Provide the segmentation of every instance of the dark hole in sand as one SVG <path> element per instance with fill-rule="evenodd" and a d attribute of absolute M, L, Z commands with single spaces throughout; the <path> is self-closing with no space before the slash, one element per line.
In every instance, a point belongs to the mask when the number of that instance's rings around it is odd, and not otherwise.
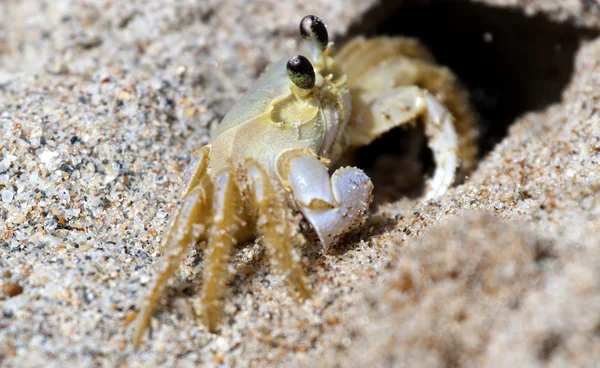
<path fill-rule="evenodd" d="M 575 54 L 580 45 L 581 40 L 594 35 L 592 31 L 578 28 L 568 23 L 556 23 L 541 15 L 530 17 L 517 10 L 496 8 L 464 1 L 440 1 L 420 5 L 414 2 L 405 2 L 400 6 L 394 1 L 384 1 L 382 5 L 373 9 L 363 17 L 362 23 L 354 25 L 348 33 L 348 38 L 362 33 L 367 36 L 380 35 L 403 35 L 417 38 L 431 50 L 440 64 L 448 66 L 455 72 L 470 91 L 473 104 L 481 116 L 479 148 L 481 157 L 488 153 L 507 133 L 509 125 L 517 118 L 527 112 L 539 110 L 560 101 L 562 92 L 570 80 Z M 421 165 L 409 164 L 403 156 L 407 142 L 406 132 L 398 128 L 371 145 L 360 150 L 356 164 L 363 168 L 373 180 L 376 188 L 375 198 L 378 203 L 394 201 L 405 196 L 418 196 L 423 190 L 423 176 L 431 173 L 434 167 L 430 152 L 424 146 Z"/>

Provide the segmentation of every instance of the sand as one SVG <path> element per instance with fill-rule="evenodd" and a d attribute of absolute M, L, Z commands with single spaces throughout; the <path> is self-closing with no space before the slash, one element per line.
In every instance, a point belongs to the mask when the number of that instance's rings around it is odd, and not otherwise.
<path fill-rule="evenodd" d="M 600 39 L 583 42 L 575 55 L 574 69 L 561 97 L 551 104 L 524 111 L 513 121 L 505 121 L 508 131 L 485 155 L 463 184 L 454 187 L 440 199 L 426 203 L 404 197 L 378 203 L 363 230 L 328 254 L 312 241 L 303 252 L 314 297 L 300 306 L 288 292 L 278 273 L 271 270 L 259 241 L 245 246 L 233 262 L 237 272 L 228 289 L 221 334 L 210 334 L 195 319 L 191 305 L 201 271 L 201 255 L 193 251 L 186 259 L 165 308 L 153 318 L 152 331 L 138 351 L 131 351 L 132 326 L 142 297 L 151 286 L 163 236 L 191 153 L 208 140 L 217 123 L 269 62 L 297 53 L 301 43 L 296 26 L 303 15 L 313 13 L 325 18 L 334 39 L 375 27 L 391 9 L 408 2 L 378 6 L 375 1 L 250 2 L 238 0 L 216 1 L 5 1 L 0 3 L 0 317 L 0 365 L 8 367 L 97 366 L 193 366 L 470 367 L 598 366 L 600 359 L 600 112 Z M 541 14 L 558 27 L 568 24 L 593 31 L 600 28 L 600 7 L 593 1 L 484 0 L 484 6 L 507 7 L 526 17 Z"/>

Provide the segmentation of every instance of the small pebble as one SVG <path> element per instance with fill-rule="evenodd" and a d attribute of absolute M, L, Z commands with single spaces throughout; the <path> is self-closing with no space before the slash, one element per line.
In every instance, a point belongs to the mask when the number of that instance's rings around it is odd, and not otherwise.
<path fill-rule="evenodd" d="M 331 325 L 335 325 L 339 324 L 340 321 L 338 316 L 328 316 L 326 319 L 327 324 Z"/>
<path fill-rule="evenodd" d="M 54 161 L 59 154 L 57 152 L 49 151 L 43 151 L 39 156 L 41 162 L 44 163 L 47 167 L 51 167 L 52 166 Z"/>
<path fill-rule="evenodd" d="M 29 179 L 30 183 L 33 184 L 37 182 L 39 178 L 39 175 L 37 171 L 35 171 L 30 174 Z"/>
<path fill-rule="evenodd" d="M 225 360 L 224 359 L 224 355 L 221 353 L 216 353 L 214 357 L 214 362 L 218 364 L 223 364 Z"/>
<path fill-rule="evenodd" d="M 6 189 L 4 190 L 3 190 L 1 195 L 3 203 L 9 203 L 13 200 L 14 196 L 14 195 L 13 191 Z"/>
<path fill-rule="evenodd" d="M 6 282 L 8 283 L 5 283 L 2 290 L 3 290 L 3 294 L 9 297 L 13 297 L 18 295 L 22 293 L 23 292 L 23 288 L 19 285 L 16 283 L 10 282 Z"/>
<path fill-rule="evenodd" d="M 131 322 L 133 322 L 137 316 L 137 312 L 133 311 L 128 311 L 125 317 L 125 322 L 127 326 L 131 324 Z"/>
<path fill-rule="evenodd" d="M 63 164 L 60 165 L 59 169 L 62 171 L 70 174 L 71 173 L 74 171 L 74 168 L 71 166 L 63 163 Z"/>

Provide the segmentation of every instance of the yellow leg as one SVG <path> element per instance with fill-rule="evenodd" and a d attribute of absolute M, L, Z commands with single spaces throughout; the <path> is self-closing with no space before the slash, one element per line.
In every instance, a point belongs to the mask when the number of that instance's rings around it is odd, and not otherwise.
<path fill-rule="evenodd" d="M 144 333 L 149 325 L 150 319 L 164 291 L 166 284 L 174 272 L 178 269 L 182 259 L 186 254 L 189 248 L 190 244 L 195 244 L 199 238 L 203 235 L 208 219 L 210 219 L 210 209 L 205 190 L 202 185 L 198 185 L 187 194 L 178 212 L 177 217 L 172 226 L 165 247 L 165 252 L 164 257 L 161 261 L 161 268 L 159 271 L 159 275 L 150 294 L 144 299 L 141 312 L 138 318 L 134 340 L 134 347 L 139 346 Z"/>
<path fill-rule="evenodd" d="M 210 155 L 211 149 L 211 145 L 206 145 L 194 152 L 192 156 L 189 164 L 184 175 L 182 186 L 182 199 L 188 194 L 190 190 L 197 186 L 204 177 L 208 164 L 208 159 Z"/>
<path fill-rule="evenodd" d="M 208 234 L 208 245 L 205 255 L 204 281 L 201 297 L 196 306 L 206 327 L 213 333 L 217 330 L 220 307 L 220 298 L 223 293 L 228 277 L 227 267 L 232 249 L 236 242 L 236 236 L 245 226 L 245 219 L 244 209 L 233 172 L 229 170 L 219 174 L 216 178 L 212 204 L 213 212 L 213 224 Z"/>
<path fill-rule="evenodd" d="M 357 37 L 348 43 L 336 54 L 335 59 L 338 65 L 347 75 L 349 88 L 353 88 L 358 81 L 367 73 L 383 61 L 400 55 L 414 59 L 433 63 L 434 59 L 430 52 L 415 39 L 400 37 L 379 37 L 372 39 L 366 39 L 362 37 Z M 395 75 L 389 75 L 388 78 L 394 79 Z"/>
<path fill-rule="evenodd" d="M 372 121 L 368 112 L 360 117 L 361 111 L 369 110 L 373 99 L 399 87 L 416 86 L 424 89 L 436 96 L 455 118 L 453 124 L 458 136 L 458 156 L 463 174 L 477 164 L 478 119 L 469 100 L 469 95 L 458 79 L 448 68 L 438 65 L 428 50 L 415 39 L 383 36 L 369 39 L 357 38 L 346 44 L 335 56 L 337 64 L 346 75 L 348 86 L 352 92 L 352 117 L 350 128 L 359 132 L 352 137 L 353 145 L 363 145 L 368 144 L 377 137 L 398 125 L 387 125 L 389 129 L 381 129 L 373 124 L 386 126 L 385 121 L 379 123 Z M 376 128 L 370 136 L 367 131 L 372 127 Z"/>
<path fill-rule="evenodd" d="M 405 125 L 422 116 L 425 124 L 425 134 L 428 140 L 428 145 L 432 151 L 436 167 L 433 177 L 428 183 L 424 199 L 427 200 L 441 196 L 452 185 L 459 162 L 458 156 L 459 152 L 458 139 L 451 113 L 428 91 L 415 86 L 395 88 L 379 95 L 371 101 L 356 113 L 361 124 L 351 125 L 347 131 L 352 145 L 359 146 L 369 144 L 379 136 L 394 128 Z"/>
<path fill-rule="evenodd" d="M 298 256 L 294 254 L 294 248 L 302 244 L 304 240 L 294 227 L 291 213 L 284 200 L 273 187 L 268 176 L 259 164 L 251 160 L 247 160 L 245 164 L 247 177 L 247 184 L 250 194 L 252 205 L 258 212 L 257 227 L 263 235 L 273 261 L 274 265 L 282 271 L 288 283 L 295 287 L 298 297 L 302 300 L 310 297 L 310 291 L 305 282 Z"/>
<path fill-rule="evenodd" d="M 189 194 L 191 190 L 195 188 L 199 185 L 205 185 L 207 188 L 211 185 L 205 176 L 211 149 L 211 145 L 207 145 L 194 152 L 190 162 L 185 172 L 181 188 L 181 201 L 184 201 Z M 161 252 L 164 254 L 168 245 L 172 243 L 172 238 L 180 229 L 174 225 L 178 222 L 182 207 L 181 205 L 176 208 L 171 217 L 172 218 L 168 228 L 168 232 L 165 241 L 162 245 Z"/>

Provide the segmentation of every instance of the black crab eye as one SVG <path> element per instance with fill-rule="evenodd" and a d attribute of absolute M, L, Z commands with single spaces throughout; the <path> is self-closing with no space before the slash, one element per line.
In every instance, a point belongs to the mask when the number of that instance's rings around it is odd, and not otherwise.
<path fill-rule="evenodd" d="M 326 26 L 320 18 L 316 16 L 312 15 L 306 15 L 302 20 L 299 27 L 300 29 L 300 33 L 303 39 L 308 40 L 314 39 L 318 45 L 322 52 L 325 50 L 328 44 L 328 34 Z"/>
<path fill-rule="evenodd" d="M 286 67 L 288 76 L 293 83 L 299 88 L 307 90 L 312 89 L 315 84 L 315 73 L 312 65 L 310 61 L 305 57 L 301 55 L 297 55 L 289 60 Z"/>

